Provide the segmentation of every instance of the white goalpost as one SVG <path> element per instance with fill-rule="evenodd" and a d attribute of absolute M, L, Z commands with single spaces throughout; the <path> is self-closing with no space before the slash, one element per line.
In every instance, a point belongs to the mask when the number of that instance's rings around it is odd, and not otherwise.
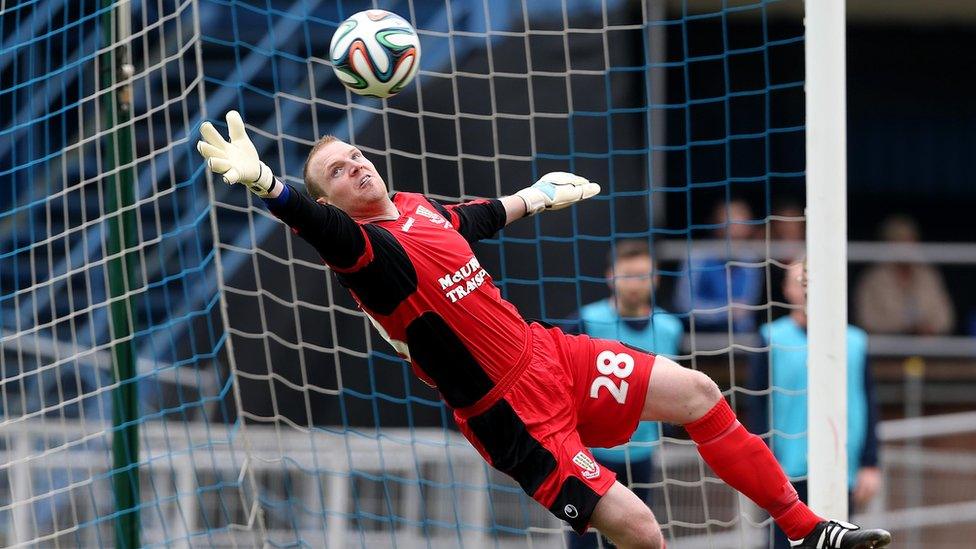
<path fill-rule="evenodd" d="M 847 355 L 846 336 L 847 316 L 846 99 L 845 0 L 809 0 L 805 2 L 806 116 L 807 275 L 808 279 L 807 301 L 808 327 L 808 386 L 809 498 L 812 509 L 824 516 L 846 519 L 848 514 L 847 481 Z"/>

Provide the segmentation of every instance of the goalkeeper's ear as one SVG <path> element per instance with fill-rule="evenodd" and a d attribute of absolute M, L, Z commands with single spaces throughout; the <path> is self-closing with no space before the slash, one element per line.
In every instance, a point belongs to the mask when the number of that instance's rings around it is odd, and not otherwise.
<path fill-rule="evenodd" d="M 306 164 L 304 177 L 306 190 L 310 197 L 317 203 L 321 205 L 328 205 L 329 203 L 328 196 L 323 186 L 313 180 L 312 175 L 309 173 L 308 164 Z"/>

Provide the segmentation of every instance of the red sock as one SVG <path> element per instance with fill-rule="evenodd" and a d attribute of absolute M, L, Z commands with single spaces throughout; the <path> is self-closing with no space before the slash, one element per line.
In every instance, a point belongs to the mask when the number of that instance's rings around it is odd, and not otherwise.
<path fill-rule="evenodd" d="M 790 539 L 805 538 L 822 519 L 800 501 L 796 492 L 770 450 L 760 438 L 748 432 L 737 420 L 735 414 L 723 397 L 701 418 L 684 426 L 691 437 L 697 444 L 700 455 L 722 480 L 751 499 L 770 514 L 776 523 Z"/>

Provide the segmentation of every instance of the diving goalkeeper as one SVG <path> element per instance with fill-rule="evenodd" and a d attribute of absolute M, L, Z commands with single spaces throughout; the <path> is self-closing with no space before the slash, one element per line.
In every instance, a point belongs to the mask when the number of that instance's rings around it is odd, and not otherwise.
<path fill-rule="evenodd" d="M 487 462 L 516 480 L 525 492 L 581 534 L 591 524 L 621 547 L 664 547 L 661 530 L 649 508 L 594 459 L 587 447 L 612 447 L 628 441 L 640 420 L 663 421 L 684 425 L 703 458 L 722 479 L 768 511 L 796 547 L 853 549 L 887 546 L 889 533 L 822 519 L 802 503 L 765 443 L 740 425 L 715 383 L 702 373 L 615 341 L 563 334 L 560 330 L 525 321 L 513 305 L 505 300 L 471 250 L 471 244 L 528 215 L 563 208 L 599 193 L 600 186 L 572 173 L 548 173 L 531 186 L 506 197 L 445 206 L 420 194 L 400 192 L 389 196 L 385 182 L 358 148 L 328 135 L 315 143 L 305 163 L 304 178 L 309 196 L 280 181 L 259 158 L 237 111 L 226 116 L 231 141 L 226 141 L 208 121 L 202 125 L 198 149 L 210 169 L 230 184 L 241 183 L 264 200 L 270 210 L 315 248 L 395 351 L 410 363 L 417 376 L 436 389 L 453 410 L 460 430 Z"/>

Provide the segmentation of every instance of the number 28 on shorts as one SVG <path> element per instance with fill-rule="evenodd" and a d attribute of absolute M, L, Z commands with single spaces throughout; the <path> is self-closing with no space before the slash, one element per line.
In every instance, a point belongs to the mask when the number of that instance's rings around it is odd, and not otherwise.
<path fill-rule="evenodd" d="M 627 353 L 615 353 L 609 350 L 605 350 L 598 355 L 596 361 L 596 369 L 601 375 L 595 378 L 590 387 L 589 396 L 594 399 L 599 398 L 601 389 L 606 389 L 619 404 L 625 404 L 629 385 L 626 379 L 634 371 L 634 357 Z"/>

